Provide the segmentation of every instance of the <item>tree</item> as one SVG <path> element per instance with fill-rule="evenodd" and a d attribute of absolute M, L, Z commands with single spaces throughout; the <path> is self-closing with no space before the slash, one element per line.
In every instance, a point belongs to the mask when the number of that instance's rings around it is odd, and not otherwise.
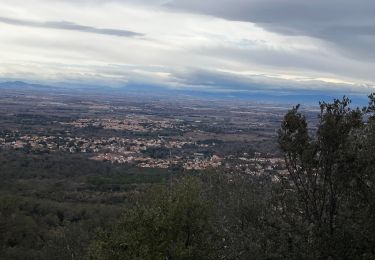
<path fill-rule="evenodd" d="M 288 225 L 289 233 L 291 238 L 290 247 L 299 250 L 303 249 L 306 253 L 304 257 L 314 259 L 346 259 L 375 257 L 375 235 L 369 230 L 374 230 L 374 224 L 371 220 L 374 216 L 374 186 L 375 165 L 374 150 L 375 126 L 373 113 L 375 108 L 374 95 L 370 95 L 369 107 L 352 109 L 350 105 L 350 100 L 345 97 L 341 100 L 335 99 L 333 103 L 320 102 L 320 109 L 319 122 L 315 134 L 310 134 L 306 119 L 299 111 L 299 106 L 295 107 L 285 115 L 279 134 L 279 145 L 284 154 L 287 169 L 287 173 L 278 175 L 282 187 L 279 206 Z"/>
<path fill-rule="evenodd" d="M 209 213 L 210 207 L 203 193 L 202 184 L 198 178 L 191 177 L 187 177 L 176 181 L 170 186 L 159 186 L 151 189 L 135 206 L 125 213 L 121 220 L 110 230 L 100 234 L 98 239 L 91 248 L 90 259 L 210 259 L 212 251 L 210 250 L 212 243 L 209 243 L 213 238 L 210 228 Z"/>

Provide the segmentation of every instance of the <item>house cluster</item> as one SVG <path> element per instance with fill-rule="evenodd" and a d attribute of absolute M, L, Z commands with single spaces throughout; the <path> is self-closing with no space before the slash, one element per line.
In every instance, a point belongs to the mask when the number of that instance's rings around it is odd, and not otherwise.
<path fill-rule="evenodd" d="M 283 158 L 267 156 L 260 153 L 255 153 L 255 155 L 251 156 L 245 153 L 240 157 L 235 158 L 234 156 L 229 156 L 227 159 L 226 157 L 225 166 L 227 169 L 236 170 L 243 172 L 250 175 L 262 175 L 266 173 L 266 172 L 275 171 L 279 172 L 285 170 L 285 167 Z"/>
<path fill-rule="evenodd" d="M 136 117 L 128 116 L 125 120 L 107 118 L 99 119 L 79 119 L 75 121 L 66 123 L 64 122 L 60 123 L 63 125 L 68 125 L 79 128 L 99 127 L 105 129 L 116 130 L 120 131 L 143 132 L 154 132 L 159 131 L 165 129 L 173 129 L 186 130 L 186 129 L 180 120 L 157 120 L 145 117 Z"/>
<path fill-rule="evenodd" d="M 164 159 L 159 159 L 153 158 L 139 154 L 128 153 L 126 154 L 104 153 L 96 155 L 91 159 L 102 161 L 110 161 L 114 163 L 125 164 L 133 164 L 143 168 L 167 168 L 178 167 L 179 165 L 183 168 L 187 170 L 202 170 L 210 168 L 216 168 L 222 165 L 222 158 L 215 155 L 211 157 L 207 158 L 194 155 L 194 156 L 183 157 L 175 156 L 170 158 Z"/>
<path fill-rule="evenodd" d="M 131 164 L 145 168 L 171 168 L 176 167 L 188 170 L 201 170 L 223 166 L 234 171 L 240 171 L 249 174 L 262 174 L 269 171 L 285 169 L 282 158 L 276 158 L 258 153 L 251 155 L 245 153 L 240 156 L 229 155 L 222 158 L 216 155 L 209 155 L 201 153 L 185 152 L 184 147 L 194 147 L 203 149 L 215 144 L 200 143 L 194 142 L 189 139 L 185 140 L 173 138 L 156 137 L 152 138 L 135 138 L 113 137 L 109 138 L 99 137 L 85 137 L 34 135 L 22 135 L 17 132 L 13 132 L 0 135 L 0 147 L 5 147 L 15 149 L 22 149 L 31 152 L 50 152 L 87 153 L 90 159 L 101 161 L 109 161 L 113 163 L 126 164 Z M 107 127 L 112 126 L 116 121 L 103 121 L 108 123 Z M 159 153 L 159 148 L 163 156 L 155 156 L 154 152 Z M 80 124 L 89 124 L 89 121 L 81 120 Z M 171 151 L 182 151 L 172 153 Z"/>
<path fill-rule="evenodd" d="M 4 138 L 0 138 L 0 146 L 15 149 L 24 149 L 29 151 L 40 152 L 46 151 L 51 152 L 59 151 L 73 153 L 85 153 L 92 154 L 91 159 L 96 160 L 124 164 L 134 164 L 140 167 L 147 168 L 168 168 L 181 165 L 184 168 L 190 170 L 197 170 L 220 167 L 222 159 L 215 155 L 209 157 L 199 153 L 195 153 L 192 155 L 180 156 L 172 155 L 167 158 L 153 158 L 144 152 L 150 148 L 177 149 L 182 149 L 186 145 L 193 145 L 199 148 L 206 147 L 206 144 L 198 144 L 191 141 L 185 141 L 172 139 L 158 138 L 154 139 L 140 138 L 136 138 L 132 139 L 119 137 L 103 138 L 94 138 L 72 137 L 68 136 L 64 137 L 37 135 L 26 135 L 12 134 Z"/>

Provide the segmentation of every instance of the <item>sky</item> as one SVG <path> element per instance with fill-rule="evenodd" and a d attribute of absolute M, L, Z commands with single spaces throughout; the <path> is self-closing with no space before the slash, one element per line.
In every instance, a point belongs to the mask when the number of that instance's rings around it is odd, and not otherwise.
<path fill-rule="evenodd" d="M 326 91 L 369 93 L 375 91 L 375 1 L 369 0 L 176 0 L 0 0 L 0 80 L 23 80 L 32 82 L 53 84 L 62 83 L 108 86 L 153 85 L 176 89 L 188 89 L 218 92 L 236 92 L 267 91 L 271 92 Z"/>

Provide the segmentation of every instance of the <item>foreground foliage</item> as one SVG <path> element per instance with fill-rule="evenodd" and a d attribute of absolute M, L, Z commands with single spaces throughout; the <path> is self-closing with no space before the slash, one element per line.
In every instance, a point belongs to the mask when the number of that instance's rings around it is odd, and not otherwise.
<path fill-rule="evenodd" d="M 161 186 L 155 187 L 131 209 L 127 211 L 117 225 L 109 232 L 104 232 L 100 235 L 100 239 L 93 247 L 91 254 L 91 259 L 162 259 L 166 258 L 173 259 L 191 258 L 189 259 L 209 258 L 212 237 L 210 235 L 210 226 L 209 215 L 210 207 L 206 198 L 204 198 L 202 184 L 199 179 L 190 177 L 176 181 L 172 186 Z"/>
<path fill-rule="evenodd" d="M 298 110 L 298 105 L 286 115 L 279 133 L 280 146 L 285 155 L 285 159 L 288 173 L 279 177 L 283 185 L 281 195 L 280 206 L 283 210 L 283 216 L 290 230 L 291 246 L 306 253 L 300 257 L 314 259 L 363 259 L 375 257 L 375 193 L 374 185 L 375 177 L 375 96 L 371 94 L 369 106 L 362 109 L 351 109 L 349 99 L 335 100 L 332 104 L 320 103 L 319 125 L 313 135 L 309 134 L 306 120 Z"/>

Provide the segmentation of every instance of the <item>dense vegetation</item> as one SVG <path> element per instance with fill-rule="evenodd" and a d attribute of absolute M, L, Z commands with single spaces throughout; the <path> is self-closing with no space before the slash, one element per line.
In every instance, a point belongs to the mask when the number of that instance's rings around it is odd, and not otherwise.
<path fill-rule="evenodd" d="M 170 170 L 145 172 L 132 168 L 94 162 L 73 156 L 57 159 L 51 155 L 39 156 L 2 153 L 0 171 L 2 181 L 0 203 L 0 254 L 3 259 L 190 259 L 375 259 L 375 253 L 375 96 L 371 94 L 369 105 L 362 109 L 352 109 L 347 98 L 329 103 L 320 103 L 319 125 L 310 127 L 297 106 L 286 114 L 279 131 L 279 147 L 285 158 L 286 167 L 285 171 L 270 171 L 263 175 L 249 175 L 238 172 L 209 172 L 176 174 Z"/>
<path fill-rule="evenodd" d="M 159 183 L 169 178 L 174 172 L 164 170 L 152 169 L 142 169 L 99 162 L 87 159 L 84 155 L 64 154 L 26 154 L 22 151 L 15 151 L 5 150 L 0 152 L 0 259 L 82 259 L 85 255 L 91 241 L 95 236 L 99 227 L 105 227 L 120 216 L 123 209 L 129 205 L 128 199 L 141 193 L 154 183 Z"/>

